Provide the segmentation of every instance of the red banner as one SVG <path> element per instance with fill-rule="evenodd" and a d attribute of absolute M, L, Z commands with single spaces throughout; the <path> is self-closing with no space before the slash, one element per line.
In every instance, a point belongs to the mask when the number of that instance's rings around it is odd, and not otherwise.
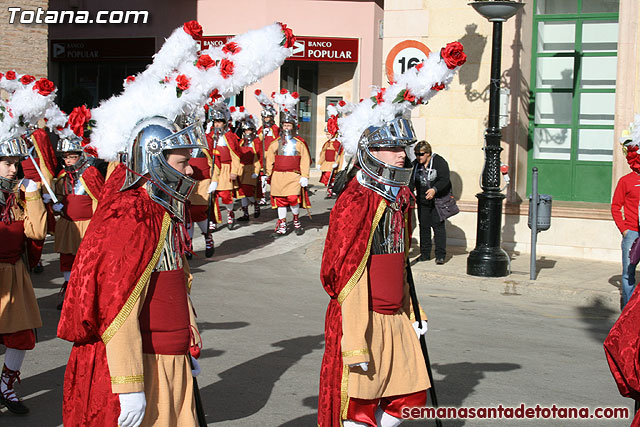
<path fill-rule="evenodd" d="M 334 62 L 345 62 L 358 63 L 358 54 L 359 40 L 355 38 L 339 38 L 317 37 L 297 36 L 293 48 L 293 54 L 286 60 L 311 61 Z M 234 36 L 203 36 L 201 40 L 201 48 L 205 49 L 212 46 L 221 46 L 227 42 L 227 40 Z"/>

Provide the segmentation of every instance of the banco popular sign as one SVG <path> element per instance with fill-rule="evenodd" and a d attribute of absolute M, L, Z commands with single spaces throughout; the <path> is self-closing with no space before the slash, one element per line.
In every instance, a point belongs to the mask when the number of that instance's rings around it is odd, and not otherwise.
<path fill-rule="evenodd" d="M 358 53 L 359 39 L 353 38 L 338 38 L 316 37 L 297 36 L 292 50 L 293 54 L 286 60 L 311 61 L 334 62 L 347 62 L 358 63 Z M 204 36 L 201 40 L 201 46 L 206 49 L 211 46 L 223 46 L 231 36 Z"/>

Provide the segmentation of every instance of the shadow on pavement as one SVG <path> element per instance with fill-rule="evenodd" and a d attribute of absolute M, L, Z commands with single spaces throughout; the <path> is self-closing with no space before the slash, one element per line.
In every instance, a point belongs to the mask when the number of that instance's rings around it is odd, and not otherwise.
<path fill-rule="evenodd" d="M 305 415 L 303 416 L 287 422 L 280 425 L 280 427 L 291 427 L 310 426 L 317 425 L 317 416 L 318 400 L 318 396 L 310 396 L 302 400 L 304 406 L 314 410 L 315 412 L 312 414 Z"/>
<path fill-rule="evenodd" d="M 324 334 L 312 336 L 305 336 L 277 342 L 271 346 L 281 348 L 276 351 L 262 355 L 218 374 L 222 380 L 203 388 L 200 391 L 205 409 L 210 408 L 207 418 L 208 423 L 230 420 L 242 419 L 256 413 L 265 406 L 272 392 L 274 385 L 287 370 L 294 365 L 305 355 L 323 348 Z"/>
<path fill-rule="evenodd" d="M 580 320 L 587 325 L 588 331 L 592 339 L 599 343 L 603 343 L 611 328 L 619 316 L 618 312 L 611 309 L 604 304 L 600 298 L 595 298 L 589 306 L 576 307 Z"/>
<path fill-rule="evenodd" d="M 444 364 L 432 364 L 432 370 L 437 373 L 444 376 L 443 380 L 436 381 L 436 387 L 438 402 L 440 406 L 449 407 L 459 407 L 463 405 L 464 399 L 472 394 L 475 388 L 485 376 L 485 372 L 506 372 L 521 369 L 522 365 L 511 363 L 480 363 L 460 362 L 462 363 Z M 465 425 L 465 420 L 455 420 L 446 420 L 447 427 L 457 427 Z M 428 400 L 429 407 L 431 399 L 429 395 Z"/>

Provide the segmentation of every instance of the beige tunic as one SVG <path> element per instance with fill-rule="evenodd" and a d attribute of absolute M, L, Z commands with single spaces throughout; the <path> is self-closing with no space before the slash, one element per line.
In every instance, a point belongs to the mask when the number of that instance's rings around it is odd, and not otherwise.
<path fill-rule="evenodd" d="M 340 170 L 342 168 L 344 157 L 344 150 L 341 150 L 339 155 L 333 147 L 333 139 L 325 142 L 322 149 L 320 154 L 318 163 L 322 172 L 331 172 L 333 169 L 333 164 L 338 164 L 337 170 Z M 335 152 L 335 161 L 330 161 L 326 160 L 326 155 L 327 151 L 331 151 Z"/>
<path fill-rule="evenodd" d="M 231 159 L 231 163 L 219 163 L 215 165 L 213 172 L 212 181 L 217 182 L 218 184 L 216 191 L 226 191 L 238 188 L 237 180 L 231 180 L 231 175 L 234 174 L 239 177 L 242 173 L 242 165 L 238 156 L 234 149 L 237 147 L 232 147 L 233 142 L 230 142 L 231 137 L 229 139 L 226 134 L 222 136 L 226 142 L 226 146 L 229 150 Z M 223 148 L 218 144 L 217 149 L 219 150 Z"/>
<path fill-rule="evenodd" d="M 240 183 L 245 185 L 249 185 L 256 186 L 258 178 L 252 178 L 252 174 L 259 175 L 261 168 L 260 159 L 257 153 L 254 152 L 254 161 L 252 164 L 242 165 L 242 173 L 239 179 Z"/>
<path fill-rule="evenodd" d="M 55 252 L 63 254 L 76 254 L 80 244 L 85 234 L 91 220 L 71 221 L 63 217 L 59 217 L 56 223 L 54 247 Z M 60 179 L 55 182 L 54 191 L 59 199 L 62 199 L 64 192 L 63 190 L 64 180 Z M 98 199 L 92 199 L 92 209 L 94 213 L 98 203 Z M 92 194 L 87 187 L 84 187 L 88 197 Z"/>
<path fill-rule="evenodd" d="M 147 287 L 145 287 L 126 320 L 106 345 L 107 361 L 112 381 L 112 392 L 117 394 L 144 391 L 147 404 L 145 415 L 141 426 L 196 427 L 195 402 L 193 394 L 193 378 L 191 372 L 189 355 L 167 355 L 147 354 L 142 352 L 142 340 L 138 318 L 147 293 Z M 197 330 L 194 312 L 189 298 L 188 300 L 191 324 Z M 191 281 L 188 264 L 183 258 L 184 271 L 187 276 L 187 286 L 190 287 Z"/>
<path fill-rule="evenodd" d="M 301 177 L 309 178 L 310 166 L 311 161 L 309 152 L 305 143 L 299 140 L 296 146 L 296 151 L 295 155 L 301 155 L 300 166 L 300 173 L 292 171 L 282 172 L 272 170 L 274 169 L 275 157 L 281 143 L 281 139 L 274 141 L 270 145 L 266 153 L 265 159 L 266 165 L 266 174 L 271 177 L 270 188 L 270 194 L 273 196 L 289 196 L 300 195 L 301 191 L 300 180 Z"/>
<path fill-rule="evenodd" d="M 405 280 L 403 308 L 393 315 L 385 315 L 369 310 L 369 297 L 368 273 L 366 268 L 357 284 L 344 301 L 342 305 L 342 319 L 343 335 L 341 343 L 344 365 L 368 362 L 368 368 L 366 372 L 359 368 L 351 368 L 348 379 L 348 397 L 369 399 L 406 394 L 428 389 L 430 384 L 418 338 L 412 326 L 413 316 L 408 289 L 408 285 Z M 426 320 L 426 316 L 421 311 L 422 319 Z"/>
<path fill-rule="evenodd" d="M 28 270 L 20 258 L 15 265 L 8 263 L 0 263 L 0 334 L 9 333 L 41 327 L 42 323 L 37 302 Z M 24 233 L 29 239 L 42 240 L 46 235 L 46 211 L 39 191 L 31 193 L 26 193 L 24 207 L 14 206 L 13 211 L 15 220 L 24 220 Z"/>

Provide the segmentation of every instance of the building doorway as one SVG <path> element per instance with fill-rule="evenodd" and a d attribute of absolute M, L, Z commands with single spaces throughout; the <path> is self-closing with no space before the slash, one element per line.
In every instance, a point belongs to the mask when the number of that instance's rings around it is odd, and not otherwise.
<path fill-rule="evenodd" d="M 280 87 L 299 94 L 301 99 L 298 105 L 298 120 L 299 128 L 298 133 L 308 144 L 313 166 L 315 163 L 316 141 L 316 124 L 317 118 L 314 113 L 317 103 L 317 87 L 318 63 L 309 61 L 286 61 L 281 68 L 281 82 Z"/>

